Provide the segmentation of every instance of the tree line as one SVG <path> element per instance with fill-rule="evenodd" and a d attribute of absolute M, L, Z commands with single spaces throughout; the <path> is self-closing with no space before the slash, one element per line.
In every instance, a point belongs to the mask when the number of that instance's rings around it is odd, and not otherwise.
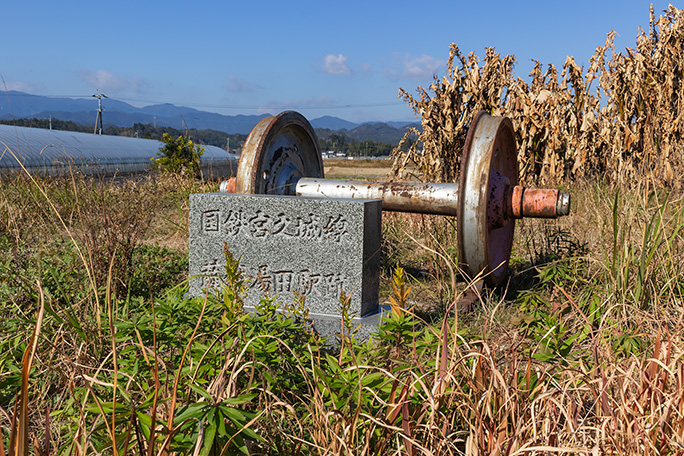
<path fill-rule="evenodd" d="M 349 137 L 341 131 L 331 133 L 330 130 L 324 130 L 316 129 L 319 143 L 319 147 L 321 151 L 327 151 L 344 152 L 349 156 L 357 157 L 364 156 L 372 157 L 379 156 L 389 156 L 397 145 L 388 143 L 369 140 L 360 141 Z M 410 138 L 401 146 L 406 150 L 412 143 L 412 138 Z"/>
<path fill-rule="evenodd" d="M 103 130 L 103 135 L 135 137 L 162 141 L 165 133 L 174 138 L 181 136 L 202 145 L 212 145 L 225 149 L 230 148 L 231 152 L 240 153 L 247 137 L 245 134 L 230 134 L 220 131 L 209 129 L 194 129 L 180 130 L 165 126 L 154 126 L 149 124 L 135 123 L 132 127 L 106 126 Z M 343 131 L 333 131 L 325 129 L 316 129 L 320 151 L 330 151 L 343 152 L 350 156 L 389 156 L 396 145 L 388 143 L 369 140 L 358 141 L 345 135 Z M 93 133 L 93 127 L 68 121 L 53 119 L 23 118 L 11 120 L 0 120 L 0 124 L 17 126 L 89 133 Z M 409 147 L 408 143 L 402 147 Z"/>

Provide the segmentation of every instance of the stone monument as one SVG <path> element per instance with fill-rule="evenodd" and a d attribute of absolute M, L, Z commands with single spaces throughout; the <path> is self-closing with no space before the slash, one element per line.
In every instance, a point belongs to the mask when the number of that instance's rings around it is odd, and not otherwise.
<path fill-rule="evenodd" d="M 330 337 L 341 330 L 340 300 L 343 292 L 349 299 L 349 311 L 355 315 L 354 326 L 362 324 L 358 337 L 364 338 L 377 328 L 379 313 L 378 303 L 380 262 L 381 204 L 380 200 L 333 199 L 247 194 L 206 193 L 190 195 L 189 238 L 190 293 L 195 296 L 202 296 L 206 293 L 221 292 L 225 275 L 224 243 L 239 262 L 245 281 L 245 311 L 252 311 L 262 297 L 276 297 L 279 302 L 291 302 L 295 299 L 303 299 L 315 328 L 321 335 Z"/>

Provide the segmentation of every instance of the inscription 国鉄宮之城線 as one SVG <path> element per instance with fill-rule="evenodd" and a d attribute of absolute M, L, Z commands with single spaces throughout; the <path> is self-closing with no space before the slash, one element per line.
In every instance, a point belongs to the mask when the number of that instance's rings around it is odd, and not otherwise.
<path fill-rule="evenodd" d="M 219 233 L 234 236 L 242 235 L 257 238 L 263 238 L 271 236 L 279 237 L 307 239 L 325 241 L 340 242 L 343 237 L 348 234 L 347 221 L 342 214 L 322 216 L 312 213 L 304 215 L 290 215 L 283 212 L 271 213 L 258 209 L 251 212 L 238 209 L 222 211 L 218 209 L 212 209 L 202 212 L 202 231 L 208 233 Z"/>

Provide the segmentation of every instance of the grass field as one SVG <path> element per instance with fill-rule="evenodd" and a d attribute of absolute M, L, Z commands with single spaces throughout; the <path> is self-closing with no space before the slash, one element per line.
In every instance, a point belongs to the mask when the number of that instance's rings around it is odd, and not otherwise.
<path fill-rule="evenodd" d="M 340 349 L 327 349 L 302 319 L 306 311 L 289 302 L 286 314 L 275 313 L 275 302 L 265 300 L 258 314 L 242 314 L 239 272 L 229 268 L 229 284 L 222 299 L 190 299 L 185 296 L 187 273 L 187 198 L 190 193 L 213 191 L 219 186 L 166 175 L 121 184 L 74 178 L 32 181 L 24 177 L 0 182 L 0 318 L 0 428 L 3 437 L 0 454 L 441 454 L 681 454 L 684 443 L 684 345 L 682 341 L 684 281 L 681 196 L 643 186 L 630 189 L 589 182 L 572 185 L 573 214 L 557 221 L 526 220 L 517 226 L 511 277 L 500 290 L 485 290 L 470 314 L 455 314 L 452 303 L 467 286 L 456 270 L 455 226 L 451 218 L 383 213 L 383 302 L 394 305 L 373 345 L 349 338 L 355 329 L 341 321 Z M 377 178 L 376 163 L 353 162 L 356 170 L 344 163 L 326 162 L 327 173 Z"/>

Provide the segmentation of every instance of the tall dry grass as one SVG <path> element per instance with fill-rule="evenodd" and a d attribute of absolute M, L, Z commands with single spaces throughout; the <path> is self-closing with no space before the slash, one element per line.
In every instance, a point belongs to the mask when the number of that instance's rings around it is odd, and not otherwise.
<path fill-rule="evenodd" d="M 117 340 L 117 326 L 133 317 L 144 321 L 146 317 L 137 314 L 145 300 L 185 279 L 188 265 L 167 249 L 149 244 L 165 240 L 172 244 L 187 242 L 187 197 L 191 192 L 207 192 L 213 186 L 182 177 L 150 175 L 130 179 L 89 177 L 77 174 L 66 177 L 50 178 L 19 174 L 0 180 L 0 243 L 3 253 L 0 257 L 0 439 L 0 455 L 51 455 L 60 452 L 89 454 L 94 444 L 88 440 L 97 422 L 85 421 L 86 408 L 101 400 L 107 410 L 107 398 L 98 395 L 97 387 L 112 385 L 117 390 L 118 370 L 124 363 L 118 359 L 126 345 Z M 81 420 L 65 443 L 65 427 L 80 415 Z M 158 373 L 158 365 L 153 367 L 144 348 L 140 354 L 150 368 Z M 129 381 L 132 377 L 128 365 L 121 375 Z M 115 376 L 104 381 L 97 379 L 104 372 Z M 64 420 L 65 409 L 77 414 Z M 153 445 L 164 445 L 152 436 Z M 35 327 L 33 337 L 28 331 Z M 15 384 L 20 390 L 13 394 Z"/>

